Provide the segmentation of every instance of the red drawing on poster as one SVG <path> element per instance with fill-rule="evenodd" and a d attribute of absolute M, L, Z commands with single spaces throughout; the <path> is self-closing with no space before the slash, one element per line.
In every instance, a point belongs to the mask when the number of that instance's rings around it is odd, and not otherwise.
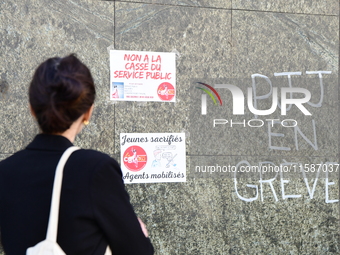
<path fill-rule="evenodd" d="M 131 146 L 125 150 L 123 158 L 124 164 L 128 169 L 134 172 L 137 172 L 143 169 L 145 166 L 147 162 L 147 155 L 144 149 L 138 146 Z"/>
<path fill-rule="evenodd" d="M 164 101 L 171 101 L 175 95 L 175 91 L 174 87 L 171 83 L 167 82 L 163 82 L 158 86 L 157 93 L 160 99 Z"/>

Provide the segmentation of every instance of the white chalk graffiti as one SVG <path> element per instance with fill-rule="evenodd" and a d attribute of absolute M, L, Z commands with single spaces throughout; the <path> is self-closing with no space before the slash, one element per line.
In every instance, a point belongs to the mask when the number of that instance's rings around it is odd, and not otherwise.
<path fill-rule="evenodd" d="M 252 202 L 258 199 L 260 192 L 261 201 L 264 202 L 263 189 L 263 185 L 268 184 L 276 202 L 279 200 L 274 187 L 273 184 L 274 181 L 279 181 L 281 189 L 281 196 L 283 200 L 290 198 L 299 198 L 303 196 L 300 194 L 286 194 L 285 185 L 289 184 L 290 180 L 284 178 L 284 171 L 277 171 L 275 177 L 265 180 L 262 178 L 263 176 L 261 171 L 259 171 L 259 179 L 258 181 L 259 185 L 253 184 L 247 184 L 244 186 L 255 189 L 255 196 L 248 198 L 243 196 L 239 194 L 238 189 L 238 185 L 237 172 L 239 171 L 234 171 L 234 185 L 236 194 L 238 198 L 244 201 L 248 202 Z M 317 183 L 321 172 L 325 173 L 325 203 L 335 203 L 339 202 L 339 199 L 330 199 L 329 194 L 329 187 L 336 183 L 329 181 L 329 172 L 327 167 L 326 171 L 319 171 L 320 169 L 315 171 L 316 174 L 314 180 L 312 188 L 309 185 L 309 180 L 306 176 L 305 171 L 301 171 L 304 182 L 310 199 L 313 199 Z M 247 160 L 241 160 L 236 166 L 236 170 L 242 165 L 252 166 Z M 335 162 L 327 162 L 323 163 L 321 162 L 318 166 L 332 166 L 336 165 L 339 166 L 339 164 Z M 299 165 L 295 162 L 287 162 L 286 160 L 282 160 L 285 161 L 279 166 L 286 166 Z M 274 166 L 276 165 L 272 162 L 269 161 L 259 162 L 259 165 L 264 164 L 271 164 Z M 276 179 L 280 173 L 280 180 Z"/>

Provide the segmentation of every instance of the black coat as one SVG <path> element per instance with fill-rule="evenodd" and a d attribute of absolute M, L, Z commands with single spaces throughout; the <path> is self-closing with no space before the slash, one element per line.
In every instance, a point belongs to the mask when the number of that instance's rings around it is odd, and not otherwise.
<path fill-rule="evenodd" d="M 66 254 L 89 255 L 103 255 L 106 248 L 109 243 L 113 255 L 143 255 L 153 254 L 153 248 L 149 239 L 145 238 L 129 200 L 129 196 L 125 190 L 119 165 L 116 161 L 107 155 L 93 150 L 86 150 L 82 149 L 72 153 L 65 166 L 61 195 L 57 241 Z M 25 149 L 0 162 L 0 223 L 2 244 L 7 255 L 26 255 L 26 249 L 45 239 L 46 235 L 55 170 L 62 153 L 73 144 L 64 136 L 40 134 Z"/>

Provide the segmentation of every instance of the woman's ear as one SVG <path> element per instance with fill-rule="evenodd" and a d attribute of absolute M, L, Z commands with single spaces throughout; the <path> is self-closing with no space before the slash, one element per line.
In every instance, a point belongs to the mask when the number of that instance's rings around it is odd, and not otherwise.
<path fill-rule="evenodd" d="M 31 115 L 35 118 L 36 118 L 36 115 L 31 105 L 29 103 L 29 107 Z"/>
<path fill-rule="evenodd" d="M 92 105 L 87 112 L 85 112 L 84 116 L 83 121 L 89 122 L 93 112 L 94 105 L 92 103 Z"/>

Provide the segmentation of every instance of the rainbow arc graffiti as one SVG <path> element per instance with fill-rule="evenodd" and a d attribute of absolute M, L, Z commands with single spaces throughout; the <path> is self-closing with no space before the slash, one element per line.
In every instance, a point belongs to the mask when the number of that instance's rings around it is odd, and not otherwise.
<path fill-rule="evenodd" d="M 199 82 L 197 82 L 197 83 L 206 87 L 207 87 L 208 89 L 205 88 L 200 87 L 196 87 L 196 88 L 201 90 L 203 91 L 210 96 L 216 106 L 217 104 L 217 103 L 216 99 L 212 93 L 208 90 L 209 89 L 213 92 L 216 96 L 221 106 L 222 106 L 223 103 L 220 96 L 216 90 L 211 86 L 205 83 Z"/>

